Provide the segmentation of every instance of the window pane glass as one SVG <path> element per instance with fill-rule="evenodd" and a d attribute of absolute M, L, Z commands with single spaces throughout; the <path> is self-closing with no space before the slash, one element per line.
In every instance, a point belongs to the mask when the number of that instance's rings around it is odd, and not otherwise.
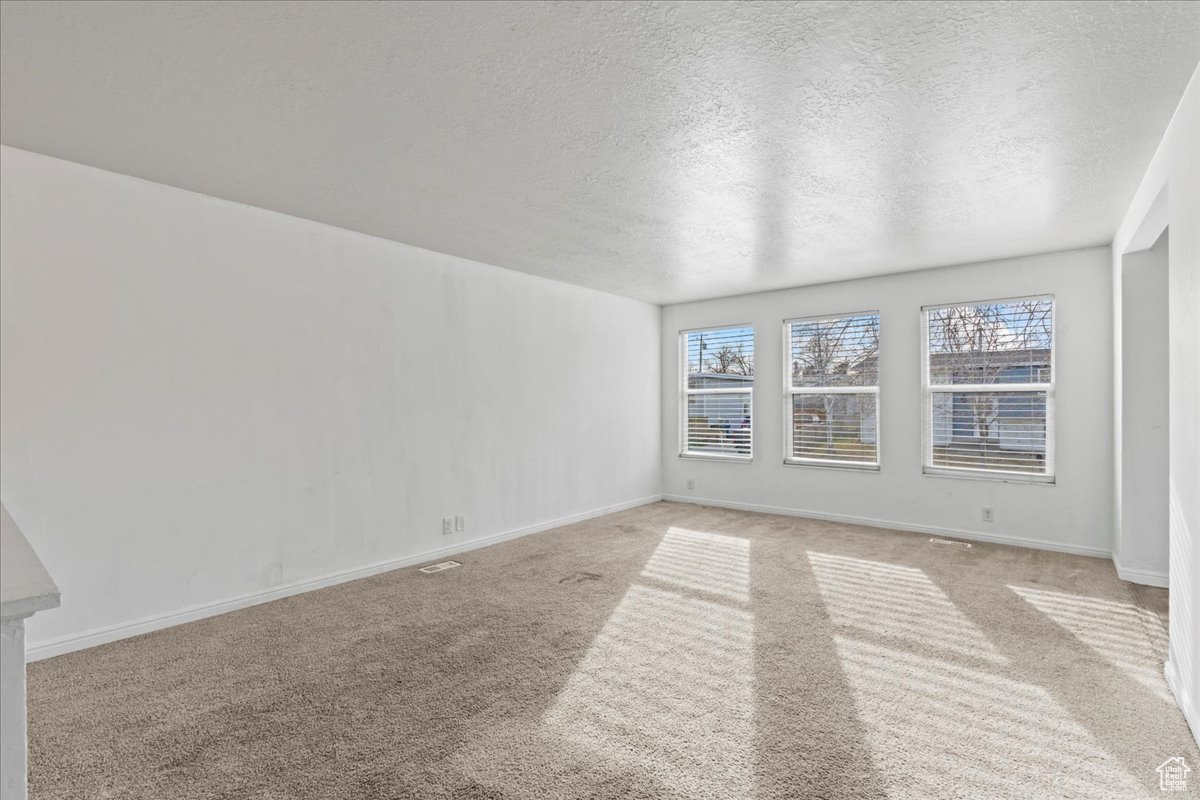
<path fill-rule="evenodd" d="M 928 343 L 930 383 L 935 385 L 960 384 L 1048 383 L 1051 379 L 1052 302 L 1048 297 L 1008 302 L 965 305 L 928 311 Z"/>
<path fill-rule="evenodd" d="M 687 396 L 687 418 L 686 451 L 690 453 L 698 453 L 732 455 L 751 455 L 751 393 L 742 393 L 700 394 Z"/>
<path fill-rule="evenodd" d="M 752 327 L 746 326 L 702 331 L 687 332 L 685 343 L 687 362 L 687 388 L 693 389 L 714 388 L 749 388 L 753 385 L 754 365 L 754 336 Z"/>
<path fill-rule="evenodd" d="M 1002 470 L 1038 474 L 1046 474 L 1046 392 L 972 392 L 968 393 L 934 392 L 932 396 L 932 465 L 940 467 L 989 470 Z"/>
<path fill-rule="evenodd" d="M 792 431 L 792 457 L 845 462 L 877 462 L 877 420 L 876 395 L 872 393 L 858 394 L 805 394 L 793 395 Z"/>
<path fill-rule="evenodd" d="M 795 322 L 790 324 L 791 381 L 794 387 L 855 386 L 875 386 L 878 381 L 879 314 L 863 314 L 833 319 Z"/>

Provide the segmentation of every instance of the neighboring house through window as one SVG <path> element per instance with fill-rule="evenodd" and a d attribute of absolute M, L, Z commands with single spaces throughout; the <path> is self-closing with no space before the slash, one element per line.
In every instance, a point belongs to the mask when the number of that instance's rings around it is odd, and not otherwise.
<path fill-rule="evenodd" d="M 754 330 L 749 324 L 719 328 L 685 331 L 681 333 L 682 364 L 681 455 L 748 461 L 752 456 L 752 426 L 754 371 Z"/>
<path fill-rule="evenodd" d="M 1011 479 L 1053 482 L 1054 473 L 1053 409 L 1054 405 L 1054 305 L 1051 296 L 930 307 L 923 309 L 924 437 L 926 473 L 973 474 Z"/>
<path fill-rule="evenodd" d="M 789 463 L 878 469 L 879 463 L 878 434 L 879 406 L 879 313 L 872 311 L 838 316 L 790 320 L 785 323 L 786 351 L 785 461 Z"/>

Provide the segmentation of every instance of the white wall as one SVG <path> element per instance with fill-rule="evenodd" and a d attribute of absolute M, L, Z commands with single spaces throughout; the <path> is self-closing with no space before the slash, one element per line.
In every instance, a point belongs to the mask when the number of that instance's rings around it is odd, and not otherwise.
<path fill-rule="evenodd" d="M 1200 743 L 1200 578 L 1200 143 L 1200 68 L 1194 75 L 1113 241 L 1112 279 L 1115 288 L 1113 310 L 1116 342 L 1121 340 L 1122 299 L 1120 293 L 1124 254 L 1147 247 L 1164 225 L 1169 225 L 1168 271 L 1169 383 L 1169 439 L 1170 591 L 1168 663 L 1165 670 L 1195 736 Z M 1122 358 L 1119 348 L 1114 354 L 1116 377 L 1122 373 Z M 1121 429 L 1114 429 L 1120 475 Z M 1116 394 L 1122 393 L 1118 382 Z"/>
<path fill-rule="evenodd" d="M 4 800 L 25 800 L 27 793 L 27 743 L 26 688 L 24 651 L 26 621 L 22 618 L 2 618 L 0 622 L 0 701 L 0 762 L 0 797 Z"/>
<path fill-rule="evenodd" d="M 31 652 L 45 654 L 231 606 L 205 607 L 339 573 L 637 501 L 660 494 L 660 308 L 16 150 L 1 149 L 0 258 L 3 500 L 62 589 L 62 608 L 34 618 L 27 631 Z M 441 517 L 465 513 L 467 532 L 443 537 Z"/>
<path fill-rule="evenodd" d="M 669 306 L 663 312 L 663 432 L 664 493 L 670 496 L 766 510 L 784 511 L 1030 544 L 1064 551 L 1107 556 L 1111 551 L 1112 425 L 1109 249 L 1090 249 Z M 922 475 L 920 308 L 925 305 L 1050 293 L 1056 297 L 1057 482 L 1053 486 Z M 881 470 L 877 472 L 783 465 L 783 319 L 873 309 L 881 311 Z M 749 465 L 678 458 L 679 383 L 678 332 L 683 329 L 748 322 L 756 327 L 757 374 L 754 404 L 754 460 Z M 982 506 L 995 508 L 995 522 L 982 522 Z M 686 489 L 689 477 L 695 480 L 694 491 Z"/>
<path fill-rule="evenodd" d="M 1123 534 L 1114 544 L 1114 558 L 1124 579 L 1161 586 L 1167 586 L 1169 513 L 1168 509 L 1169 487 L 1168 349 L 1162 345 L 1168 340 L 1167 261 L 1168 236 L 1164 234 L 1152 248 L 1126 257 L 1121 279 L 1123 309 L 1121 350 L 1132 357 L 1123 359 L 1121 428 L 1123 432 L 1121 517 L 1116 529 Z"/>

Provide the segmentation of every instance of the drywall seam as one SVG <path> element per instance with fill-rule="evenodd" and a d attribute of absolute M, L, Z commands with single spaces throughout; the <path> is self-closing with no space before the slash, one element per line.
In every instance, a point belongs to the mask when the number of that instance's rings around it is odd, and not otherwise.
<path fill-rule="evenodd" d="M 987 534 L 863 517 L 817 512 L 805 510 L 677 495 L 663 495 L 664 500 L 763 513 L 791 516 L 917 533 L 923 533 L 969 540 L 1101 558 L 1109 558 L 1112 554 L 1108 550 L 1082 545 L 1074 545 L 1029 538 Z"/>
<path fill-rule="evenodd" d="M 59 638 L 26 648 L 26 662 L 32 662 L 202 619 L 219 615 L 252 606 L 414 565 L 445 556 L 467 552 L 505 541 L 660 501 L 661 495 L 653 495 L 617 504 L 598 508 L 525 527 L 396 559 L 392 559 L 260 591 L 213 603 L 194 606 L 177 611 Z"/>

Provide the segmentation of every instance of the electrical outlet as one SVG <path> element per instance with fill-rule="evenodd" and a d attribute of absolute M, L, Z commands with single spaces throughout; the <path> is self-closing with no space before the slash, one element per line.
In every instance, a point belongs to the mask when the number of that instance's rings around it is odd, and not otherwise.
<path fill-rule="evenodd" d="M 994 522 L 994 510 L 992 507 L 988 507 L 984 506 L 986 507 L 982 507 L 982 520 L 985 522 L 990 523 Z"/>
<path fill-rule="evenodd" d="M 465 531 L 465 527 L 466 523 L 465 519 L 465 515 L 459 514 L 455 516 L 455 531 L 460 532 Z"/>
<path fill-rule="evenodd" d="M 445 517 L 443 520 L 443 526 L 442 531 L 443 535 L 448 535 L 454 532 L 454 519 L 451 517 Z"/>
<path fill-rule="evenodd" d="M 695 486 L 695 482 L 693 478 L 688 478 L 686 483 L 686 487 L 688 491 L 694 490 Z"/>

